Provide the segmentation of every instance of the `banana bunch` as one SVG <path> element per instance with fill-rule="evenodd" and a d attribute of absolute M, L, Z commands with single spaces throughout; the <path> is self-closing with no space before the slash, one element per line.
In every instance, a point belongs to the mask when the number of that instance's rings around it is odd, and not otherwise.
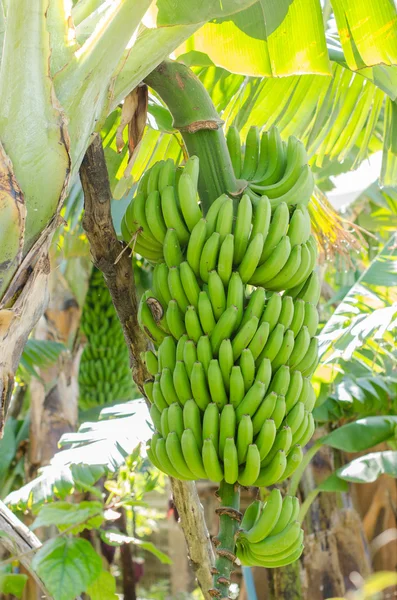
<path fill-rule="evenodd" d="M 289 496 L 282 497 L 279 489 L 273 489 L 265 503 L 258 501 L 252 503 L 245 512 L 237 541 L 237 556 L 242 564 L 249 566 L 257 565 L 269 568 L 281 567 L 291 563 L 299 558 L 303 550 L 303 537 L 304 533 L 297 518 L 299 513 L 299 503 L 297 498 Z"/>
<path fill-rule="evenodd" d="M 314 184 L 303 147 L 292 137 L 285 146 L 275 129 L 259 137 L 256 129 L 250 130 L 243 160 L 239 141 L 231 128 L 228 137 L 229 149 L 237 175 L 250 182 L 239 202 L 223 194 L 212 203 L 207 213 L 203 215 L 197 193 L 198 159 L 192 156 L 184 169 L 176 169 L 172 161 L 157 163 L 144 177 L 123 219 L 123 237 L 128 244 L 134 237 L 136 250 L 154 263 L 152 287 L 141 296 L 137 320 L 155 347 L 144 356 L 151 378 L 145 382 L 145 392 L 151 403 L 151 417 L 156 430 L 148 446 L 148 456 L 159 469 L 173 477 L 184 480 L 207 478 L 213 481 L 250 486 L 267 487 L 287 479 L 299 465 L 303 456 L 302 448 L 310 440 L 315 428 L 312 413 L 316 400 L 310 378 L 318 363 L 317 331 L 320 284 L 315 269 L 317 253 L 307 206 Z M 254 503 L 246 512 L 237 541 L 238 556 L 243 563 L 279 566 L 294 561 L 302 551 L 302 532 L 297 522 L 298 500 L 287 497 L 283 502 L 278 492 L 272 492 L 266 504 Z"/>
<path fill-rule="evenodd" d="M 273 209 L 282 202 L 290 206 L 300 203 L 307 205 L 313 192 L 314 182 L 304 145 L 295 137 L 290 135 L 287 142 L 282 141 L 277 128 L 273 127 L 260 135 L 257 127 L 251 127 L 246 138 L 244 152 L 241 147 L 239 132 L 235 127 L 230 127 L 227 134 L 227 143 L 236 178 L 247 180 L 248 185 L 246 192 L 255 204 L 263 196 L 268 196 Z"/>
<path fill-rule="evenodd" d="M 243 196 L 236 210 L 232 199 L 225 195 L 220 196 L 213 204 L 204 218 L 197 196 L 198 166 L 198 157 L 190 157 L 182 173 L 176 169 L 172 160 L 156 163 L 145 175 L 122 220 L 121 228 L 124 241 L 152 263 L 165 263 L 170 267 L 178 266 L 186 260 L 195 274 L 202 282 L 207 283 L 210 271 L 216 268 L 225 286 L 234 269 L 239 273 L 244 284 L 261 286 L 273 291 L 285 290 L 287 286 L 293 290 L 303 284 L 314 268 L 317 258 L 317 247 L 311 231 L 310 215 L 304 201 L 291 206 L 289 201 L 280 200 L 273 209 L 272 200 L 265 196 L 253 200 L 248 193 Z"/>
<path fill-rule="evenodd" d="M 126 346 L 120 323 L 117 317 L 109 292 L 105 284 L 102 273 L 94 268 L 91 277 L 82 315 L 81 328 L 87 340 L 80 362 L 79 371 L 79 407 L 84 410 L 118 400 L 123 401 L 136 397 L 136 389 L 131 374 L 128 350 Z"/>
<path fill-rule="evenodd" d="M 172 159 L 157 162 L 152 168 L 147 171 L 141 179 L 135 196 L 127 208 L 121 223 L 121 229 L 123 240 L 142 256 L 152 263 L 164 262 L 163 250 L 167 229 L 173 229 L 178 240 L 178 244 L 184 249 L 189 241 L 190 233 L 202 215 L 197 193 L 199 166 L 197 157 L 191 157 L 187 162 L 183 171 L 177 169 Z"/>

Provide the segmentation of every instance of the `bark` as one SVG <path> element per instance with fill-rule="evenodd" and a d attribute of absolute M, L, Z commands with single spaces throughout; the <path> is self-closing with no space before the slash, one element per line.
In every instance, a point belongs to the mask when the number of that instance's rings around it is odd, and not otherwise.
<path fill-rule="evenodd" d="M 65 433 L 76 430 L 78 414 L 78 371 L 82 348 L 74 343 L 77 336 L 80 321 L 81 311 L 70 292 L 62 283 L 57 276 L 58 271 L 54 269 L 50 277 L 51 286 L 50 303 L 45 315 L 36 328 L 35 339 L 51 340 L 64 343 L 70 349 L 61 354 L 56 364 L 44 370 L 40 370 L 41 380 L 33 378 L 30 385 L 30 413 L 31 417 L 29 453 L 30 470 L 29 477 L 35 477 L 38 468 L 48 464 L 58 449 L 58 443 L 61 436 Z"/>
<path fill-rule="evenodd" d="M 305 549 L 303 558 L 304 572 L 303 580 L 305 588 L 303 597 L 312 600 L 324 600 L 331 597 L 342 597 L 350 590 L 355 588 L 350 576 L 353 572 L 357 572 L 365 579 L 371 572 L 370 558 L 361 520 L 352 506 L 350 494 L 340 494 L 327 492 L 319 494 L 312 504 L 304 521 L 304 526 L 306 530 L 305 543 Z M 302 479 L 300 489 L 305 498 L 324 479 L 334 471 L 334 450 L 323 446 L 313 459 L 306 470 Z M 317 436 L 321 435 L 321 431 L 317 431 Z"/>
<path fill-rule="evenodd" d="M 41 543 L 37 537 L 8 509 L 4 503 L 0 499 L 0 530 L 3 534 L 2 539 L 2 545 L 13 555 L 17 555 L 20 562 L 27 570 L 36 582 L 39 588 L 43 593 L 45 598 L 51 600 L 52 597 L 41 580 L 32 568 L 31 563 L 34 555 L 34 551 L 41 547 Z"/>
<path fill-rule="evenodd" d="M 133 559 L 132 548 L 130 544 L 122 544 L 120 547 L 120 554 L 122 574 L 123 596 L 124 600 L 137 600 L 136 591 L 136 586 L 134 564 Z M 128 535 L 125 511 L 122 507 L 120 511 L 121 515 L 119 523 L 122 533 Z"/>
<path fill-rule="evenodd" d="M 96 267 L 102 271 L 123 329 L 124 334 L 130 354 L 133 378 L 144 396 L 143 383 L 149 376 L 141 359 L 141 353 L 148 348 L 148 343 L 138 324 L 137 317 L 138 304 L 134 282 L 131 258 L 123 245 L 118 241 L 112 222 L 110 205 L 112 197 L 100 135 L 96 135 L 86 153 L 80 171 L 80 175 L 85 197 L 85 211 L 83 223 L 90 244 L 92 258 Z M 211 586 L 210 570 L 213 563 L 213 552 L 195 484 L 171 479 L 174 499 L 180 518 L 187 545 L 190 560 L 200 586 L 206 599 L 210 598 L 207 591 Z"/>

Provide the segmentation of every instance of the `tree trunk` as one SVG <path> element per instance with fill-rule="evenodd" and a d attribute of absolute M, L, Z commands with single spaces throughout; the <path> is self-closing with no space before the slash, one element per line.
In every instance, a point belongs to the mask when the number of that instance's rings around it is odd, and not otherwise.
<path fill-rule="evenodd" d="M 342 597 L 348 591 L 356 588 L 351 578 L 353 572 L 359 573 L 365 579 L 371 572 L 371 567 L 367 544 L 362 524 L 358 515 L 353 507 L 350 494 L 346 493 L 342 494 L 326 492 L 321 492 L 311 505 L 304 522 L 306 531 L 303 561 L 304 572 L 303 576 L 304 588 L 303 598 L 313 600 L 325 600 L 331 597 Z M 300 488 L 304 498 L 334 471 L 334 451 L 327 447 L 322 447 L 312 460 L 305 472 L 301 482 Z M 317 438 L 322 433 L 317 431 Z"/>
<path fill-rule="evenodd" d="M 30 446 L 29 451 L 30 467 L 29 478 L 36 477 L 37 469 L 47 464 L 58 450 L 58 443 L 61 436 L 65 433 L 76 430 L 78 413 L 78 374 L 79 364 L 82 348 L 75 343 L 80 322 L 81 311 L 70 292 L 57 275 L 58 271 L 54 269 L 50 277 L 51 287 L 50 302 L 44 316 L 40 321 L 36 329 L 35 339 L 50 340 L 64 343 L 69 349 L 61 354 L 56 364 L 40 372 L 41 380 L 33 378 L 30 385 L 30 394 L 31 398 L 30 411 L 31 420 L 30 431 Z"/>

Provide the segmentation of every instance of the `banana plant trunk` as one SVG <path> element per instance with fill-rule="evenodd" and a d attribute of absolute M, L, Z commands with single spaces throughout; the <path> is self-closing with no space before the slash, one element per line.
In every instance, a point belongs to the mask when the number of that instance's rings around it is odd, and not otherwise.
<path fill-rule="evenodd" d="M 370 557 L 362 522 L 354 507 L 349 493 L 321 492 L 311 505 L 304 521 L 305 534 L 305 550 L 303 560 L 304 599 L 317 600 L 325 600 L 331 597 L 342 597 L 348 592 L 357 588 L 351 575 L 356 572 L 364 579 L 371 573 Z M 339 459 L 329 447 L 322 447 L 312 460 L 305 472 L 300 485 L 301 493 L 304 499 L 327 477 L 334 471 L 334 463 Z M 321 430 L 315 433 L 320 436 Z"/>

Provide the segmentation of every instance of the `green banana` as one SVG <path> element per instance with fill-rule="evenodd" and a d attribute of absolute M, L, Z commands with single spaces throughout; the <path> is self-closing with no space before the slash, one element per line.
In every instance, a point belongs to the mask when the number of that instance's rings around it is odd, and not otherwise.
<path fill-rule="evenodd" d="M 262 509 L 262 510 L 253 527 L 249 530 L 244 532 L 244 538 L 251 544 L 257 543 L 267 538 L 280 516 L 282 510 L 283 502 L 280 490 L 274 488 L 270 493 L 268 498 Z"/>
<path fill-rule="evenodd" d="M 299 401 L 303 403 L 307 411 L 310 412 L 312 411 L 316 403 L 316 395 L 312 385 L 309 378 L 304 377 L 302 381 L 301 393 L 299 397 Z M 298 370 L 296 373 L 300 373 Z"/>
<path fill-rule="evenodd" d="M 267 133 L 261 135 L 267 135 L 267 149 L 266 153 L 267 159 L 264 164 L 265 170 L 255 173 L 255 179 L 259 185 L 270 185 L 280 180 L 281 177 L 285 170 L 285 158 L 284 145 L 277 128 L 273 126 Z M 260 159 L 260 165 L 261 163 L 261 157 Z"/>
<path fill-rule="evenodd" d="M 165 161 L 161 160 L 153 165 L 149 171 L 149 175 L 146 184 L 146 190 L 143 196 L 147 196 L 154 191 L 158 190 L 158 186 L 160 174 L 165 165 Z"/>
<path fill-rule="evenodd" d="M 257 330 L 259 322 L 259 319 L 254 315 L 238 332 L 234 337 L 232 341 L 233 358 L 235 362 L 240 356 L 243 350 L 249 345 Z"/>
<path fill-rule="evenodd" d="M 187 308 L 190 304 L 183 287 L 180 275 L 180 271 L 179 267 L 170 267 L 168 277 L 168 282 L 169 288 L 172 298 L 176 300 L 180 309 L 182 313 L 186 312 Z"/>
<path fill-rule="evenodd" d="M 215 231 L 219 233 L 220 237 L 220 243 L 221 245 L 226 236 L 232 233 L 233 221 L 233 200 L 227 196 L 221 207 L 218 214 L 216 224 Z"/>
<path fill-rule="evenodd" d="M 218 321 L 224 312 L 226 308 L 226 296 L 223 282 L 217 271 L 214 270 L 209 273 L 208 282 L 208 293 L 211 303 L 213 312 L 216 320 Z"/>
<path fill-rule="evenodd" d="M 199 362 L 195 362 L 191 371 L 190 377 L 190 381 L 192 392 L 193 398 L 201 410 L 204 412 L 211 401 L 210 393 L 208 387 L 207 380 L 203 365 Z"/>
<path fill-rule="evenodd" d="M 173 372 L 173 381 L 174 387 L 179 401 L 183 406 L 189 400 L 193 397 L 192 394 L 189 377 L 186 369 L 184 361 L 177 361 L 175 368 Z"/>
<path fill-rule="evenodd" d="M 258 167 L 259 155 L 260 144 L 260 140 L 259 131 L 257 127 L 252 126 L 249 130 L 246 139 L 245 147 L 244 160 L 241 174 L 241 178 L 245 179 L 250 180 L 254 177 Z"/>
<path fill-rule="evenodd" d="M 297 299 L 293 304 L 293 316 L 289 327 L 294 333 L 295 338 L 296 338 L 301 328 L 304 323 L 305 309 L 306 304 L 302 299 Z"/>
<path fill-rule="evenodd" d="M 292 330 L 286 330 L 280 349 L 276 357 L 272 362 L 272 369 L 277 370 L 286 363 L 288 363 L 289 359 L 294 348 L 294 334 Z"/>
<path fill-rule="evenodd" d="M 210 338 L 213 354 L 215 357 L 218 356 L 219 349 L 221 344 L 224 339 L 230 339 L 232 333 L 235 328 L 236 322 L 238 318 L 238 307 L 231 305 L 226 310 L 216 324 L 211 334 Z"/>
<path fill-rule="evenodd" d="M 254 485 L 259 475 L 261 467 L 261 463 L 260 458 L 259 451 L 256 444 L 250 444 L 248 448 L 245 465 L 239 471 L 238 480 L 240 484 L 247 487 Z"/>
<path fill-rule="evenodd" d="M 166 233 L 163 248 L 164 258 L 166 263 L 169 268 L 175 266 L 179 266 L 183 261 L 183 256 L 179 240 L 175 229 L 169 228 Z"/>
<path fill-rule="evenodd" d="M 262 381 L 265 385 L 267 389 L 271 380 L 272 374 L 272 369 L 270 360 L 268 358 L 264 358 L 260 363 L 258 368 L 257 368 L 255 380 Z"/>
<path fill-rule="evenodd" d="M 194 475 L 196 479 L 204 479 L 208 476 L 205 471 L 201 453 L 196 439 L 192 429 L 188 428 L 183 431 L 181 439 L 181 446 L 184 459 L 189 469 Z"/>
<path fill-rule="evenodd" d="M 233 437 L 229 437 L 225 439 L 223 453 L 220 449 L 221 456 L 223 457 L 224 469 L 224 476 L 226 483 L 232 484 L 236 483 L 239 476 L 238 457 L 237 453 L 237 449 Z"/>
<path fill-rule="evenodd" d="M 274 421 L 277 429 L 279 429 L 284 418 L 286 413 L 286 405 L 284 396 L 279 395 L 276 402 L 275 407 L 272 414 L 271 413 L 271 417 Z"/>
<path fill-rule="evenodd" d="M 267 302 L 260 321 L 261 323 L 265 322 L 269 323 L 269 332 L 273 331 L 277 324 L 281 313 L 282 307 L 282 298 L 279 294 L 275 293 L 267 300 Z"/>
<path fill-rule="evenodd" d="M 155 404 L 152 404 L 150 408 L 150 415 L 153 423 L 155 427 L 158 431 L 161 431 L 161 413 Z"/>
<path fill-rule="evenodd" d="M 159 463 L 160 463 L 162 471 L 175 478 L 185 480 L 193 479 L 192 473 L 188 478 L 182 473 L 177 470 L 172 459 L 170 461 L 166 447 L 166 440 L 160 438 L 155 445 L 155 454 Z"/>
<path fill-rule="evenodd" d="M 155 381 L 153 385 L 153 400 L 160 413 L 168 407 L 168 405 L 161 391 L 160 383 L 159 381 Z"/>
<path fill-rule="evenodd" d="M 239 362 L 244 381 L 244 387 L 246 392 L 250 389 L 253 384 L 255 380 L 255 360 L 250 347 L 244 349 L 241 354 Z M 250 345 L 251 347 L 252 341 Z"/>
<path fill-rule="evenodd" d="M 219 441 L 220 421 L 220 417 L 218 408 L 215 403 L 209 403 L 204 412 L 202 430 L 203 439 L 205 440 L 210 439 L 213 445 L 216 452 L 218 453 L 219 449 Z"/>
<path fill-rule="evenodd" d="M 296 444 L 291 449 L 288 454 L 286 467 L 284 472 L 282 476 L 283 479 L 288 479 L 295 471 L 303 460 L 303 453 L 301 445 Z"/>
<path fill-rule="evenodd" d="M 318 352 L 318 338 L 313 337 L 310 341 L 308 348 L 306 352 L 300 362 L 294 366 L 295 369 L 301 371 L 305 377 L 307 369 L 309 371 L 313 364 L 313 362 L 317 362 Z"/>
<path fill-rule="evenodd" d="M 154 399 L 153 398 L 153 381 L 151 380 L 146 380 L 144 383 L 144 389 L 146 397 L 148 398 L 151 403 L 153 403 Z M 105 383 L 109 384 L 110 383 L 105 381 Z"/>
<path fill-rule="evenodd" d="M 260 514 L 262 508 L 262 504 L 260 500 L 256 500 L 250 504 L 245 510 L 240 526 L 239 531 L 241 532 L 245 531 L 249 531 L 255 524 Z"/>
<path fill-rule="evenodd" d="M 191 378 L 192 369 L 194 365 L 197 360 L 197 349 L 195 344 L 193 340 L 188 339 L 185 343 L 184 346 L 183 360 L 185 364 L 186 370 L 188 374 L 189 378 Z"/>
<path fill-rule="evenodd" d="M 244 415 L 248 415 L 251 417 L 255 414 L 265 396 L 266 392 L 266 388 L 264 384 L 259 381 L 255 381 L 252 387 L 248 390 L 243 399 L 236 409 L 236 413 L 237 421 L 240 422 Z"/>
<path fill-rule="evenodd" d="M 203 444 L 202 453 L 203 462 L 204 466 L 208 479 L 215 482 L 220 482 L 224 478 L 224 474 L 219 460 L 217 452 L 211 439 L 205 439 Z"/>
<path fill-rule="evenodd" d="M 199 317 L 194 307 L 190 305 L 187 308 L 185 315 L 185 325 L 187 334 L 191 340 L 197 343 L 199 339 L 203 334 L 203 330 L 201 326 Z M 200 304 L 200 297 L 199 299 L 199 306 Z M 200 292 L 200 295 L 204 292 Z"/>
<path fill-rule="evenodd" d="M 191 232 L 187 248 L 186 257 L 188 262 L 196 277 L 200 277 L 200 259 L 204 245 L 208 236 L 207 223 L 206 219 L 202 218 L 197 223 Z"/>
<path fill-rule="evenodd" d="M 190 470 L 187 465 L 183 455 L 182 450 L 181 444 L 177 434 L 174 432 L 170 432 L 166 439 L 166 451 L 169 458 L 176 470 L 180 473 L 187 479 L 195 480 L 194 474 Z"/>
<path fill-rule="evenodd" d="M 178 193 L 181 211 L 185 222 L 189 231 L 191 232 L 197 223 L 202 217 L 202 213 L 197 201 L 197 185 L 186 171 L 186 167 L 178 182 Z"/>
<path fill-rule="evenodd" d="M 239 265 L 238 270 L 242 279 L 243 283 L 248 283 L 253 277 L 256 271 L 262 253 L 263 247 L 263 236 L 260 232 L 251 239 L 244 255 Z M 273 279 L 270 283 L 274 282 Z M 269 285 L 268 288 L 272 289 Z M 281 272 L 280 275 L 281 278 Z"/>
<path fill-rule="evenodd" d="M 288 206 L 284 203 L 280 203 L 274 211 L 270 224 L 268 234 L 265 240 L 260 262 L 259 264 L 263 264 L 270 256 L 281 240 L 287 233 L 289 225 L 289 211 Z"/>
<path fill-rule="evenodd" d="M 175 367 L 176 359 L 176 346 L 174 338 L 170 336 L 167 336 L 160 345 L 158 349 L 158 372 L 161 372 L 163 368 L 167 368 L 173 371 Z"/>
<path fill-rule="evenodd" d="M 221 343 L 219 350 L 219 364 L 221 371 L 226 392 L 228 393 L 230 388 L 230 378 L 231 370 L 234 364 L 233 357 L 233 352 L 231 343 L 230 339 L 224 339 Z"/>
<path fill-rule="evenodd" d="M 237 317 L 235 323 L 236 330 L 240 325 L 243 317 L 244 307 L 244 285 L 238 272 L 233 272 L 229 281 L 228 289 L 227 294 L 227 308 L 234 306 L 238 308 Z"/>
<path fill-rule="evenodd" d="M 283 426 L 283 428 L 277 433 L 272 449 L 262 463 L 261 463 L 263 467 L 267 466 L 272 461 L 278 450 L 283 450 L 287 455 L 292 443 L 292 437 L 293 439 L 291 428 L 288 426 Z"/>
<path fill-rule="evenodd" d="M 163 341 L 166 336 L 166 334 L 157 324 L 147 303 L 147 301 L 150 297 L 150 290 L 143 294 L 139 305 L 137 319 L 138 317 L 138 322 L 141 328 L 152 341 L 158 346 Z"/>
<path fill-rule="evenodd" d="M 210 341 L 208 336 L 206 335 L 200 337 L 197 344 L 197 357 L 198 361 L 202 363 L 204 370 L 207 375 L 210 362 L 212 359 L 212 350 Z"/>
<path fill-rule="evenodd" d="M 203 440 L 202 437 L 202 426 L 200 410 L 198 406 L 194 400 L 190 398 L 186 403 L 183 408 L 183 416 L 184 426 L 185 430 L 189 428 L 191 429 L 196 441 L 198 447 L 201 448 Z"/>
<path fill-rule="evenodd" d="M 245 254 L 250 234 L 252 218 L 252 204 L 248 195 L 244 193 L 238 205 L 234 234 L 234 253 L 233 262 L 236 266 L 240 264 Z"/>
<path fill-rule="evenodd" d="M 176 233 L 179 243 L 183 246 L 188 243 L 190 234 L 188 229 L 185 224 L 183 217 L 180 212 L 178 205 L 174 187 L 172 186 L 166 186 L 161 193 L 161 205 L 165 223 L 168 229 L 174 229 Z"/>
<path fill-rule="evenodd" d="M 305 406 L 302 402 L 298 402 L 289 413 L 288 413 L 283 422 L 284 424 L 289 426 L 293 435 L 296 432 L 302 423 L 305 415 Z"/>
<path fill-rule="evenodd" d="M 208 238 L 215 230 L 216 224 L 219 211 L 221 207 L 227 198 L 226 194 L 223 194 L 215 200 L 211 205 L 206 215 L 207 225 L 207 232 Z"/>
<path fill-rule="evenodd" d="M 226 404 L 223 408 L 220 415 L 219 443 L 219 454 L 222 458 L 224 456 L 225 444 L 228 437 L 234 439 L 236 428 L 236 416 L 235 411 L 232 404 Z"/>
<path fill-rule="evenodd" d="M 293 370 L 306 354 L 308 350 L 310 343 L 310 335 L 307 327 L 303 326 L 300 331 L 295 340 L 295 344 L 292 352 L 289 358 L 288 364 Z"/>
<path fill-rule="evenodd" d="M 274 375 L 270 384 L 269 391 L 275 391 L 279 395 L 285 396 L 288 391 L 291 381 L 291 375 L 289 367 L 286 365 L 282 365 L 277 371 Z"/>
<path fill-rule="evenodd" d="M 249 415 L 243 415 L 238 425 L 237 432 L 237 441 L 238 461 L 240 466 L 245 460 L 248 451 L 248 447 L 253 441 L 253 428 L 252 421 Z"/>
<path fill-rule="evenodd" d="M 167 229 L 162 213 L 161 202 L 159 191 L 155 190 L 148 195 L 145 206 L 145 216 L 148 223 L 150 223 L 150 230 L 153 236 L 161 245 L 164 241 Z"/>
<path fill-rule="evenodd" d="M 153 271 L 153 290 L 156 297 L 158 297 L 163 307 L 167 306 L 172 297 L 169 290 L 168 283 L 168 268 L 165 263 L 161 263 L 156 265 Z"/>
<path fill-rule="evenodd" d="M 216 268 L 217 263 L 220 244 L 220 233 L 214 232 L 208 239 L 205 243 L 202 250 L 200 260 L 200 266 L 199 270 L 201 279 L 206 283 L 208 282 L 209 272 Z"/>
<path fill-rule="evenodd" d="M 296 274 L 300 269 L 301 264 L 301 260 L 302 246 L 299 245 L 292 248 L 287 261 L 278 274 L 272 279 L 266 283 L 266 287 L 270 290 L 278 291 L 285 288 L 291 280 Z"/>
<path fill-rule="evenodd" d="M 287 460 L 285 452 L 283 450 L 279 450 L 273 459 L 270 464 L 265 467 L 261 468 L 258 478 L 254 484 L 258 487 L 267 487 L 279 481 L 283 474 L 286 468 Z"/>
<path fill-rule="evenodd" d="M 181 312 L 175 299 L 169 301 L 167 310 L 166 315 L 166 319 L 168 327 L 171 333 L 175 339 L 179 339 L 181 337 L 186 333 L 186 329 L 182 313 Z"/>
<path fill-rule="evenodd" d="M 197 280 L 196 276 L 193 270 L 187 261 L 185 261 L 180 264 L 179 270 L 180 278 L 184 293 L 187 299 L 187 303 L 194 306 L 196 310 L 198 306 L 198 300 L 200 292 L 200 287 Z"/>
<path fill-rule="evenodd" d="M 217 271 L 222 281 L 224 286 L 228 285 L 232 272 L 233 266 L 234 244 L 234 238 L 233 234 L 227 234 L 221 245 L 218 258 Z"/>
<path fill-rule="evenodd" d="M 177 343 L 176 352 L 176 361 L 183 361 L 184 353 L 184 346 L 188 338 L 187 334 L 183 334 L 179 339 Z"/>
<path fill-rule="evenodd" d="M 269 537 L 270 536 L 276 535 L 285 529 L 289 523 L 296 520 L 296 518 L 292 519 L 294 506 L 294 497 L 288 495 L 283 498 L 282 507 L 280 514 L 273 528 L 269 533 Z"/>
<path fill-rule="evenodd" d="M 158 371 L 158 360 L 156 356 L 153 351 L 146 351 L 145 354 L 145 363 L 148 371 L 153 377 Z"/>
<path fill-rule="evenodd" d="M 269 230 L 271 218 L 271 207 L 269 199 L 265 196 L 262 196 L 257 202 L 254 208 L 254 213 L 252 221 L 252 225 L 251 238 L 254 238 L 256 234 L 261 233 L 264 241 L 266 240 Z"/>
<path fill-rule="evenodd" d="M 163 368 L 161 374 L 160 381 L 160 385 L 161 391 L 168 405 L 170 405 L 173 403 L 178 403 L 178 397 L 174 387 L 172 373 L 169 368 Z"/>
<path fill-rule="evenodd" d="M 211 335 L 215 327 L 216 323 L 212 305 L 207 293 L 204 290 L 199 293 L 198 308 L 198 313 L 202 329 L 207 336 Z"/>
<path fill-rule="evenodd" d="M 174 162 L 172 159 L 167 159 L 164 163 L 159 173 L 157 185 L 156 189 L 161 193 L 165 187 L 170 186 L 174 186 L 175 180 L 175 172 L 176 170 Z"/>
<path fill-rule="evenodd" d="M 290 328 L 294 313 L 294 304 L 293 299 L 289 296 L 284 295 L 282 299 L 282 305 L 278 321 L 280 323 L 284 326 L 286 330 Z"/>
<path fill-rule="evenodd" d="M 212 400 L 217 406 L 220 411 L 227 403 L 228 399 L 224 384 L 223 379 L 222 373 L 217 359 L 212 359 L 209 365 L 208 372 L 208 384 Z"/>
<path fill-rule="evenodd" d="M 243 399 L 245 394 L 245 387 L 244 380 L 240 366 L 233 366 L 231 370 L 229 392 L 230 402 L 236 409 Z"/>
<path fill-rule="evenodd" d="M 309 302 L 304 302 L 304 312 L 303 325 L 307 327 L 310 337 L 315 336 L 317 331 L 319 322 L 319 318 L 318 311 L 315 305 Z M 298 300 L 302 303 L 304 301 Z"/>
<path fill-rule="evenodd" d="M 266 299 L 266 293 L 264 288 L 259 287 L 254 290 L 250 295 L 248 303 L 244 310 L 244 314 L 242 320 L 240 324 L 240 328 L 253 316 L 255 316 L 263 322 L 261 318 L 265 307 Z"/>
<path fill-rule="evenodd" d="M 263 423 L 255 442 L 258 448 L 260 457 L 260 461 L 262 461 L 266 458 L 270 451 L 273 445 L 277 432 L 275 424 L 272 419 L 266 419 Z M 255 426 L 254 428 L 254 434 L 255 432 Z M 253 424 L 254 426 L 254 419 Z"/>
<path fill-rule="evenodd" d="M 183 417 L 183 413 L 182 409 L 178 403 L 174 403 L 170 405 L 167 413 L 168 425 L 169 432 L 175 432 L 178 436 L 179 439 L 181 439 L 184 429 Z"/>
<path fill-rule="evenodd" d="M 288 390 L 285 394 L 286 408 L 287 414 L 291 411 L 298 401 L 302 402 L 301 398 L 301 394 L 303 386 L 303 379 L 302 374 L 298 371 L 294 371 L 290 376 L 290 382 L 288 388 Z"/>
<path fill-rule="evenodd" d="M 274 278 L 276 274 L 280 272 L 286 264 L 290 256 L 291 250 L 290 242 L 288 236 L 283 236 L 275 248 L 270 255 L 255 271 L 255 272 L 248 282 L 252 285 L 261 285 L 267 288 L 267 284 Z"/>
<path fill-rule="evenodd" d="M 270 392 L 264 399 L 254 415 L 252 420 L 253 424 L 253 432 L 255 436 L 259 434 L 265 422 L 269 420 L 273 413 L 276 405 L 277 399 L 277 394 L 274 392 Z M 270 424 L 268 427 L 271 428 Z"/>
<path fill-rule="evenodd" d="M 272 362 L 276 357 L 281 347 L 283 342 L 285 329 L 283 325 L 277 324 L 274 330 L 270 334 L 268 339 L 262 351 L 259 356 L 256 360 L 257 365 L 261 363 L 264 358 L 268 358 Z"/>

